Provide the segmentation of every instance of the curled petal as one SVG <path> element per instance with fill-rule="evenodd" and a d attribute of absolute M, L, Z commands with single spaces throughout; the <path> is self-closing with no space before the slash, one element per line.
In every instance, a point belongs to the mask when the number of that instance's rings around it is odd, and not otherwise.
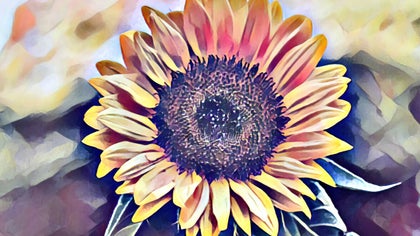
<path fill-rule="evenodd" d="M 195 190 L 201 182 L 202 178 L 194 172 L 190 174 L 186 171 L 179 175 L 176 180 L 176 183 L 173 194 L 173 200 L 174 204 L 180 207 L 185 207 L 185 204 L 194 192 Z"/>
<path fill-rule="evenodd" d="M 100 106 L 93 106 L 85 113 L 84 118 L 85 123 L 89 125 L 91 127 L 98 130 L 105 128 L 104 125 L 99 122 L 97 118 L 98 118 L 98 114 L 104 110 L 104 107 Z"/>
<path fill-rule="evenodd" d="M 232 215 L 235 221 L 238 225 L 246 234 L 250 236 L 251 234 L 251 226 L 250 215 L 249 210 L 247 205 L 242 199 L 238 197 L 236 198 L 232 196 L 231 197 L 231 209 Z"/>
<path fill-rule="evenodd" d="M 179 218 L 179 222 L 181 229 L 191 228 L 197 223 L 200 217 L 206 208 L 209 201 L 209 187 L 208 182 L 204 180 L 200 184 L 195 190 L 193 195 L 189 198 L 185 204 L 185 207 L 181 208 Z"/>
<path fill-rule="evenodd" d="M 107 60 L 103 60 L 96 63 L 96 67 L 100 74 L 103 75 L 125 74 L 129 73 L 128 72 L 126 68 L 122 65 L 116 62 L 111 61 Z"/>
<path fill-rule="evenodd" d="M 148 153 L 143 153 L 136 156 L 124 163 L 118 170 L 113 177 L 117 181 L 123 181 L 137 177 L 141 176 L 153 169 L 163 169 L 168 168 L 174 165 L 174 163 L 164 160 L 158 160 L 164 156 L 164 153 L 156 152 L 152 152 Z"/>

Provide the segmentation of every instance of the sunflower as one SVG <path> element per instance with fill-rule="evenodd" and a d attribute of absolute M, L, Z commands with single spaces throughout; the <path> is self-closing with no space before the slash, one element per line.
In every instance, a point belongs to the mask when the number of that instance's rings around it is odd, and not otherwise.
<path fill-rule="evenodd" d="M 98 130 L 84 138 L 83 143 L 103 150 L 96 176 L 102 177 L 117 167 L 114 179 L 123 183 L 115 190 L 119 194 L 132 194 L 138 207 L 132 218 L 133 222 L 144 221 L 171 200 L 180 209 L 178 222 L 181 229 L 185 229 L 187 235 L 215 235 L 227 229 L 230 216 L 246 234 L 251 235 L 252 222 L 270 235 L 277 235 L 280 226 L 275 208 L 288 212 L 302 212 L 310 218 L 312 214 L 303 197 L 317 198 L 300 178 L 310 178 L 335 187 L 334 179 L 314 160 L 352 149 L 350 145 L 325 131 L 347 116 L 351 107 L 349 103 L 338 98 L 345 92 L 350 79 L 343 77 L 347 69 L 341 65 L 331 65 L 316 67 L 326 49 L 327 39 L 322 35 L 312 36 L 312 23 L 306 16 L 297 15 L 283 20 L 281 7 L 277 1 L 259 0 L 187 0 L 183 12 L 176 11 L 165 14 L 145 6 L 141 10 L 152 35 L 131 30 L 119 36 L 125 66 L 111 61 L 98 62 L 97 67 L 102 76 L 90 80 L 90 84 L 103 96 L 99 101 L 100 105 L 91 107 L 85 114 L 85 123 Z"/>

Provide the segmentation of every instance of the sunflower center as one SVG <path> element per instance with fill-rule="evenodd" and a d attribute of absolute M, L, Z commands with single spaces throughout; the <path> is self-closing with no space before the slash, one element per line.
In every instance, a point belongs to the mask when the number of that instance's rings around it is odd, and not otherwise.
<path fill-rule="evenodd" d="M 228 178 L 240 180 L 245 180 L 251 175 L 256 175 L 260 174 L 273 149 L 285 139 L 281 131 L 289 119 L 283 115 L 282 97 L 273 92 L 273 83 L 266 73 L 258 73 L 258 65 L 251 66 L 241 60 L 222 58 L 210 56 L 205 61 L 191 60 L 185 73 L 177 72 L 172 72 L 172 86 L 160 89 L 161 102 L 153 119 L 160 131 L 157 141 L 165 150 L 171 161 L 177 163 L 180 172 L 185 171 L 195 171 L 210 181 L 220 178 Z"/>
<path fill-rule="evenodd" d="M 208 139 L 213 141 L 218 139 L 225 140 L 237 137 L 241 133 L 243 120 L 242 121 L 241 111 L 237 109 L 234 105 L 225 98 L 221 96 L 211 96 L 200 102 L 197 108 L 195 118 L 196 118 L 198 127 L 201 133 Z"/>

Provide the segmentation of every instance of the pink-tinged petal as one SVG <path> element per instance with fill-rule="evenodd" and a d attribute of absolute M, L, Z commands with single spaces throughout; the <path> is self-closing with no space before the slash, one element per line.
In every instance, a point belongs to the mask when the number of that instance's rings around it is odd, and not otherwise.
<path fill-rule="evenodd" d="M 217 45 L 218 55 L 226 55 L 231 56 L 231 51 L 232 53 L 234 47 L 233 36 L 233 27 L 234 29 L 233 20 L 233 13 L 228 0 L 209 0 L 206 4 L 206 9 L 210 8 L 214 14 L 210 14 L 213 24 L 211 24 L 215 27 L 217 35 Z"/>
<path fill-rule="evenodd" d="M 276 92 L 281 95 L 285 95 L 293 89 L 303 83 L 310 75 L 321 58 L 326 48 L 327 42 L 326 38 L 322 34 L 308 40 L 304 43 L 300 45 L 295 47 L 286 54 L 275 67 L 269 76 L 272 77 L 276 85 Z"/>
<path fill-rule="evenodd" d="M 150 26 L 154 40 L 154 46 L 157 51 L 160 58 L 165 63 L 168 68 L 174 71 L 184 71 L 184 68 L 188 65 L 190 58 L 188 46 L 180 32 L 170 24 L 168 23 L 153 12 L 151 12 L 149 17 L 150 19 Z"/>
<path fill-rule="evenodd" d="M 343 119 L 347 116 L 350 110 L 351 106 L 347 101 L 341 100 L 336 100 L 324 106 L 313 110 L 309 109 L 305 109 L 290 116 L 289 115 L 290 121 L 286 124 L 286 128 L 283 130 L 285 135 L 288 136 L 301 133 L 321 131 L 327 129 L 331 127 Z"/>
<path fill-rule="evenodd" d="M 213 31 L 213 27 L 210 19 L 203 5 L 197 0 L 186 0 L 184 11 L 184 27 L 185 35 L 188 41 L 188 43 L 191 47 L 196 56 L 200 58 L 216 53 L 216 36 Z"/>
<path fill-rule="evenodd" d="M 166 169 L 154 169 L 145 174 L 141 177 L 140 177 L 135 186 L 133 195 L 136 204 L 141 205 L 149 203 L 154 201 L 164 196 L 172 190 L 175 185 L 175 179 L 177 175 L 176 165 Z"/>
<path fill-rule="evenodd" d="M 107 60 L 103 60 L 96 63 L 96 67 L 100 74 L 103 75 L 123 74 L 127 74 L 128 72 L 126 68 L 122 65 L 116 62 L 111 61 Z"/>
<path fill-rule="evenodd" d="M 248 2 L 249 10 L 245 26 L 242 35 L 240 47 L 238 53 L 237 53 L 239 58 L 244 58 L 246 62 L 247 60 L 249 63 L 257 52 L 260 46 L 269 33 L 270 27 L 270 23 L 268 9 L 268 0 L 251 0 Z"/>
<path fill-rule="evenodd" d="M 180 33 L 182 33 L 182 35 L 185 35 L 183 27 L 184 25 L 184 13 L 181 11 L 174 11 L 167 13 L 168 18 L 178 27 Z"/>
<path fill-rule="evenodd" d="M 278 28 L 270 38 L 267 37 L 263 45 L 265 46 L 261 46 L 258 53 L 258 58 L 253 59 L 261 64 L 260 71 L 265 72 L 271 72 L 285 55 L 288 52 L 293 48 L 303 43 L 309 39 L 312 35 L 312 24 L 310 20 L 306 17 L 300 15 L 296 15 L 286 19 Z"/>
<path fill-rule="evenodd" d="M 231 54 L 236 54 L 241 44 L 241 41 L 248 14 L 248 7 L 247 0 L 229 0 L 229 3 L 232 10 L 233 16 L 233 39 L 234 47 L 232 52 L 231 50 Z"/>
<path fill-rule="evenodd" d="M 185 204 L 185 207 L 182 207 L 180 212 L 179 219 L 179 224 L 182 229 L 190 228 L 194 226 L 198 221 L 200 217 L 203 213 L 209 202 L 210 195 L 209 190 L 209 183 L 205 180 L 200 182 L 200 184 L 195 190 L 193 195 L 189 198 Z"/>
<path fill-rule="evenodd" d="M 319 107 L 323 106 L 339 98 L 347 89 L 347 85 L 350 81 L 350 79 L 343 77 L 335 77 L 331 78 L 324 78 L 312 79 L 307 81 L 294 89 L 283 97 L 283 103 L 287 108 L 285 112 L 285 116 L 292 116 L 297 113 L 302 111 L 304 109 L 308 110 L 315 109 Z"/>

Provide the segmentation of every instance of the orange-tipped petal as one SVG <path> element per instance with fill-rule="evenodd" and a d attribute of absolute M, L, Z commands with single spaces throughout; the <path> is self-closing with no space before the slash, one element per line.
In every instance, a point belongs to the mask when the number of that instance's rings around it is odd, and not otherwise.
<path fill-rule="evenodd" d="M 179 31 L 157 15 L 152 11 L 150 15 L 151 25 L 151 29 L 154 40 L 154 45 L 157 51 L 159 56 L 169 69 L 176 71 L 184 71 L 184 69 L 188 64 L 190 60 L 189 50 L 187 44 Z"/>
<path fill-rule="evenodd" d="M 184 11 L 184 29 L 186 38 L 194 53 L 198 58 L 205 57 L 212 54 L 216 54 L 216 38 L 211 21 L 203 5 L 197 0 L 186 0 Z"/>
<path fill-rule="evenodd" d="M 305 109 L 290 116 L 290 121 L 286 125 L 286 127 L 283 131 L 286 136 L 300 133 L 321 131 L 327 129 L 331 127 L 346 117 L 350 111 L 351 107 L 350 103 L 344 100 L 339 99 L 332 102 L 324 106 L 317 109 Z"/>
<path fill-rule="evenodd" d="M 120 42 L 121 50 L 124 62 L 127 68 L 126 70 L 131 73 L 135 72 L 136 71 L 135 66 L 138 62 L 138 58 L 136 54 L 134 45 L 134 41 L 133 37 L 136 32 L 137 31 L 131 30 L 120 35 L 120 39 L 119 37 Z"/>
<path fill-rule="evenodd" d="M 140 206 L 136 211 L 133 216 L 132 221 L 135 222 L 141 222 L 145 220 L 155 213 L 163 206 L 171 200 L 171 196 L 169 195 L 166 196 L 161 198 L 154 201 Z"/>
<path fill-rule="evenodd" d="M 228 181 L 224 179 L 214 180 L 210 185 L 212 200 L 213 213 L 216 218 L 217 222 L 217 227 L 222 231 L 227 229 L 230 212 L 230 190 Z"/>
<path fill-rule="evenodd" d="M 188 228 L 186 230 L 186 236 L 196 236 L 198 234 L 199 228 L 197 225 L 192 226 L 194 227 Z"/>
<path fill-rule="evenodd" d="M 274 78 L 273 79 L 277 85 L 276 90 L 280 95 L 285 95 L 293 89 L 303 83 L 309 76 L 313 71 L 317 64 L 321 58 L 326 48 L 327 42 L 326 38 L 322 35 L 318 35 L 302 44 L 293 48 L 293 49 L 286 53 L 270 74 L 269 76 Z"/>
<path fill-rule="evenodd" d="M 198 221 L 200 217 L 206 208 L 209 201 L 209 187 L 208 182 L 205 180 L 200 182 L 200 184 L 195 190 L 193 195 L 189 198 L 185 204 L 185 207 L 181 208 L 179 219 L 179 224 L 182 229 L 190 228 L 194 226 Z"/>
<path fill-rule="evenodd" d="M 207 3 L 212 10 L 212 11 L 217 13 L 210 16 L 213 22 L 213 26 L 215 27 L 217 35 L 217 45 L 218 55 L 226 55 L 230 56 L 230 54 L 234 48 L 233 33 L 233 27 L 234 29 L 233 20 L 233 13 L 228 0 L 209 0 Z"/>
<path fill-rule="evenodd" d="M 270 29 L 271 35 L 269 36 L 272 36 L 276 31 L 282 22 L 283 18 L 283 14 L 282 9 L 280 3 L 276 0 L 275 0 L 271 2 L 269 8 L 270 9 L 269 13 L 271 25 Z"/>
<path fill-rule="evenodd" d="M 124 74 L 128 73 L 127 69 L 122 65 L 116 62 L 111 61 L 107 60 L 103 60 L 96 63 L 96 67 L 100 74 L 103 75 L 123 74 Z"/>
<path fill-rule="evenodd" d="M 179 207 L 185 207 L 185 204 L 194 192 L 195 190 L 201 182 L 202 178 L 194 172 L 190 174 L 186 171 L 179 175 L 176 180 L 176 183 L 173 194 L 173 203 Z"/>

